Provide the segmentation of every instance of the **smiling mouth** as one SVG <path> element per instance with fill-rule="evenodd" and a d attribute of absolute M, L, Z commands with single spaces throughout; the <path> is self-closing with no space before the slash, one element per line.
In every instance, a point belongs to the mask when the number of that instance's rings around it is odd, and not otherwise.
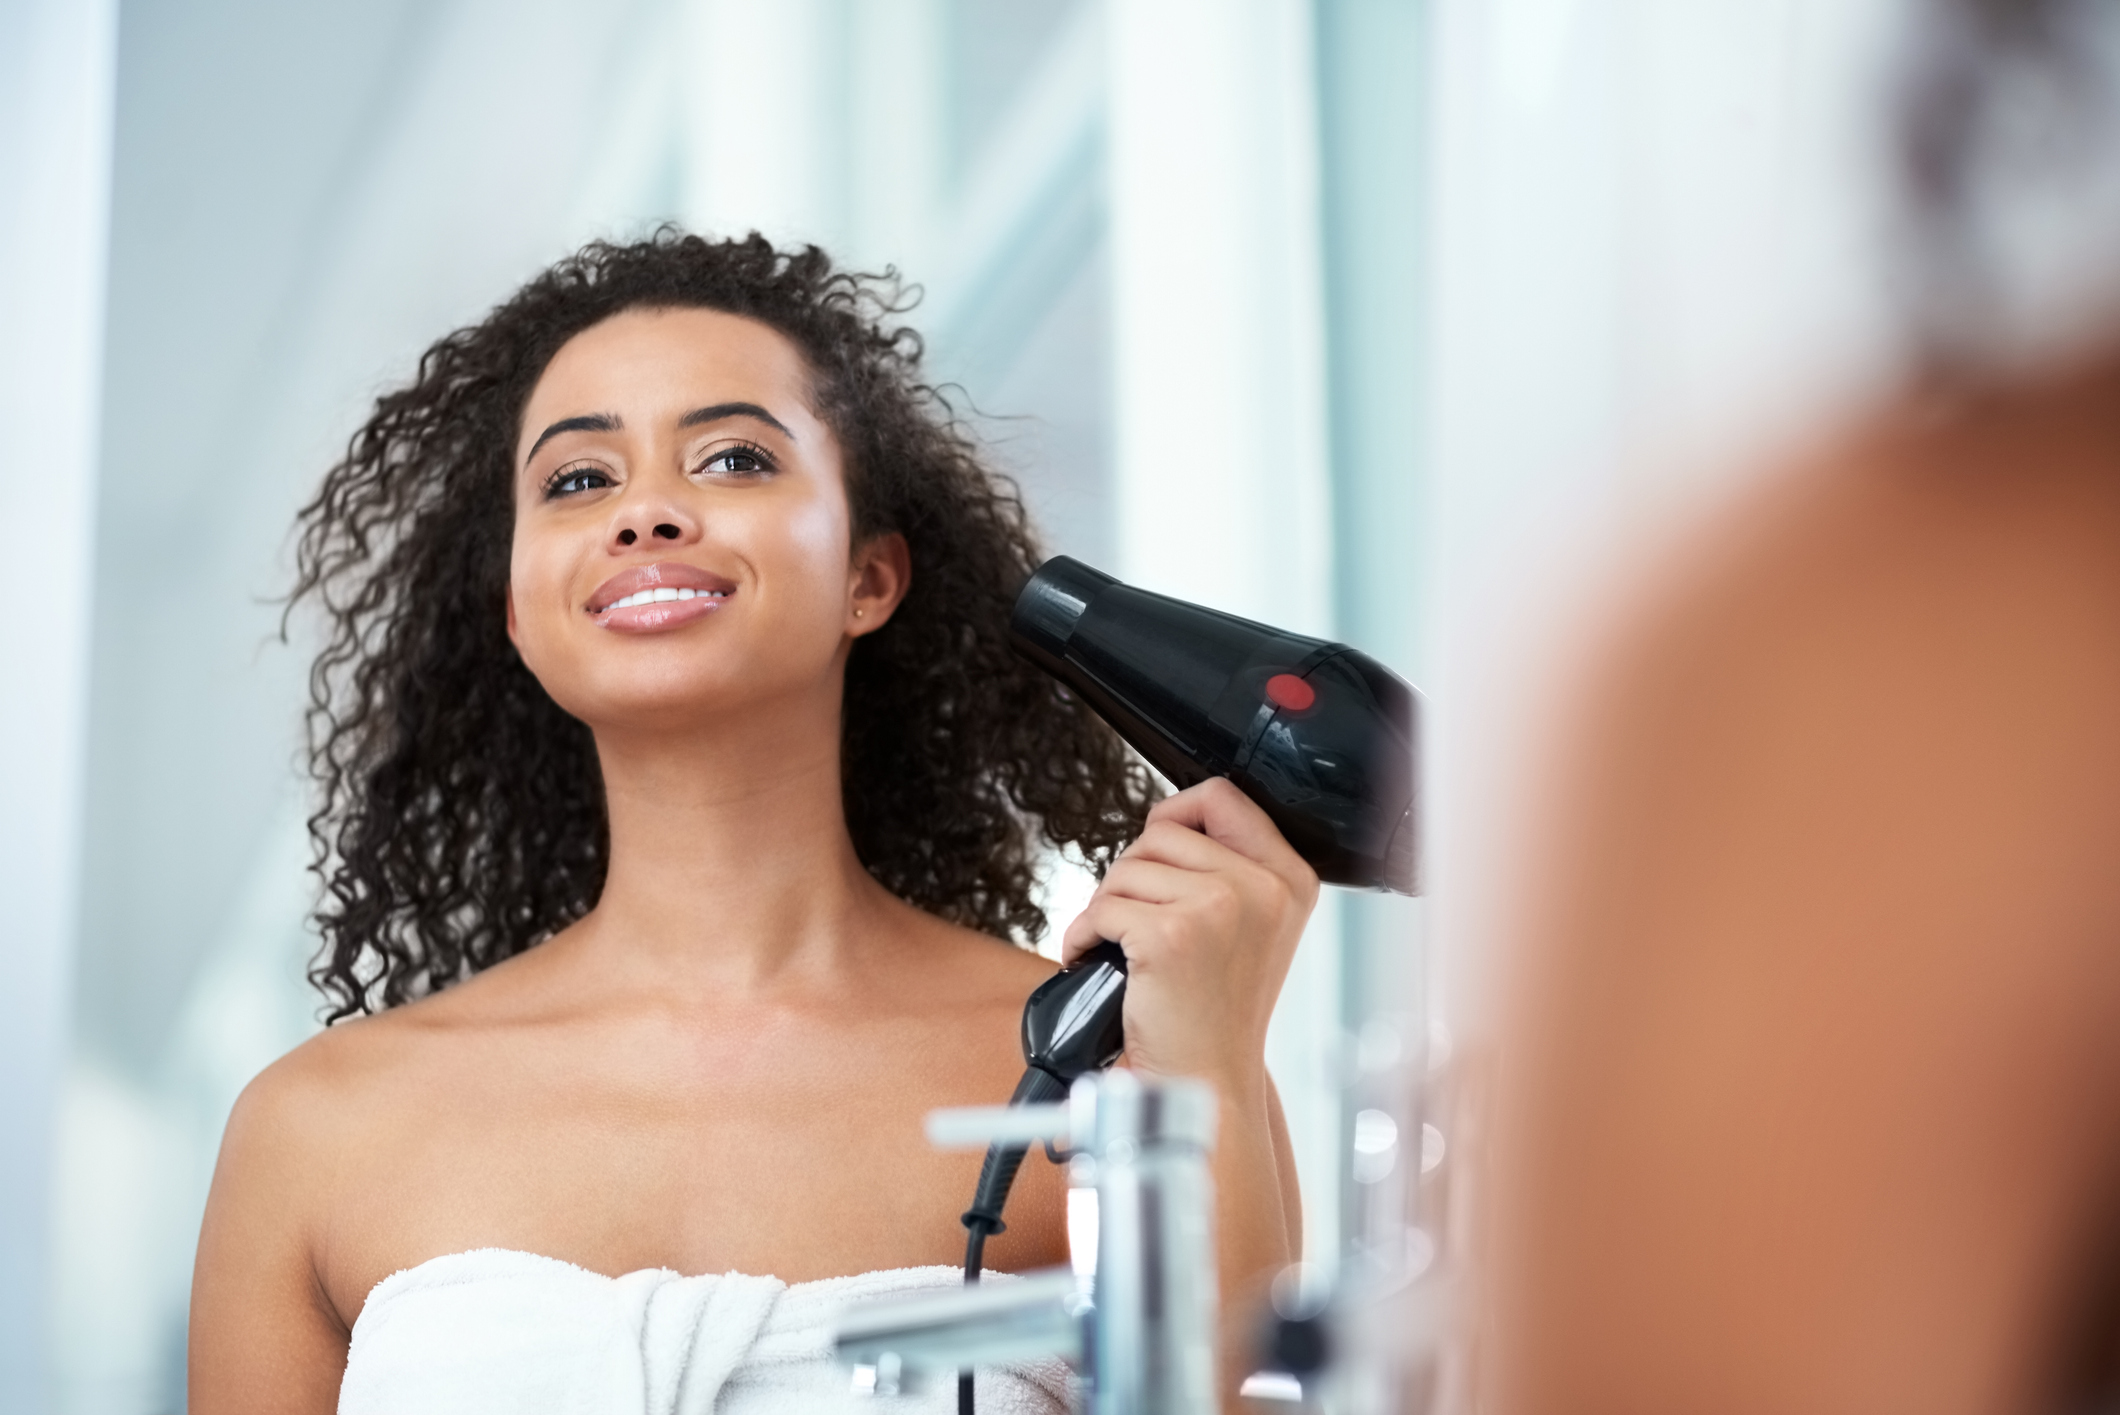
<path fill-rule="evenodd" d="M 737 582 L 696 565 L 670 561 L 632 567 L 610 577 L 594 591 L 583 608 L 598 628 L 625 634 L 654 634 L 716 614 L 737 591 Z"/>
<path fill-rule="evenodd" d="M 627 635 L 651 635 L 673 630 L 699 619 L 715 617 L 734 591 L 685 587 L 657 586 L 637 591 L 590 612 L 592 623 L 602 630 Z"/>
<path fill-rule="evenodd" d="M 593 612 L 598 614 L 655 603 L 684 602 L 696 599 L 723 600 L 728 592 L 661 586 L 639 591 L 614 601 Z"/>

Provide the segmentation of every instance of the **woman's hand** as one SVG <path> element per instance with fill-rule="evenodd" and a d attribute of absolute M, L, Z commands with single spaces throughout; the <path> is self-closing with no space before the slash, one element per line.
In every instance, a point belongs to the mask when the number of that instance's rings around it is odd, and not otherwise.
<path fill-rule="evenodd" d="M 1064 934 L 1063 958 L 1068 964 L 1103 938 L 1119 943 L 1128 957 L 1129 978 L 1125 1003 L 1126 1063 L 1146 1073 L 1207 1078 L 1230 1100 L 1247 1101 L 1263 1096 L 1266 1027 L 1319 888 L 1317 877 L 1258 807 L 1227 779 L 1215 778 L 1172 796 L 1152 808 L 1144 832 L 1111 867 L 1089 905 Z"/>

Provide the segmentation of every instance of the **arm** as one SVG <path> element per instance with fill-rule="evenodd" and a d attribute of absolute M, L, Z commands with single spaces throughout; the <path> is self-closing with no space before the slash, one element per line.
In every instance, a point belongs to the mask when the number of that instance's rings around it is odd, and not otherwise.
<path fill-rule="evenodd" d="M 316 1190 L 321 1169 L 302 1140 L 304 1109 L 288 1071 L 292 1057 L 253 1081 L 236 1103 L 225 1134 L 201 1231 L 192 1292 L 189 1334 L 189 1409 L 197 1415 L 234 1415 L 238 1412 L 330 1412 L 336 1409 L 350 1335 L 319 1283 L 311 1257 L 308 1197 Z"/>
<path fill-rule="evenodd" d="M 1278 1090 L 1269 1077 L 1267 1092 L 1269 1125 L 1281 1195 L 1289 1251 L 1298 1259 L 1303 1251 L 1303 1213 L 1295 1158 L 1284 1110 Z"/>

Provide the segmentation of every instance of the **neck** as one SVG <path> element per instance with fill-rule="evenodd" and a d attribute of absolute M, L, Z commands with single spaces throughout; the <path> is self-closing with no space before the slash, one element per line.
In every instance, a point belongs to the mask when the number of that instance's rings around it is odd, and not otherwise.
<path fill-rule="evenodd" d="M 660 986 L 694 984 L 719 995 L 825 978 L 847 966 L 857 913 L 872 934 L 883 890 L 862 870 L 846 827 L 841 793 L 839 704 L 834 694 L 827 701 L 775 702 L 677 732 L 600 728 L 596 736 L 610 823 L 609 869 L 601 900 L 584 923 L 584 944 L 651 968 Z"/>

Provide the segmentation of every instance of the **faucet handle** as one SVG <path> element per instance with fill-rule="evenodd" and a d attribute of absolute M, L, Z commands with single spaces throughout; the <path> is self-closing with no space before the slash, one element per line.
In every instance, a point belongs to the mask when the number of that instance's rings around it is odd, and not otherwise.
<path fill-rule="evenodd" d="M 837 1357 L 845 1365 L 919 1376 L 953 1373 L 963 1366 L 1001 1364 L 1057 1355 L 1078 1366 L 1083 1356 L 1082 1303 L 1075 1273 L 1060 1268 L 1029 1274 L 1018 1280 L 862 1302 L 847 1309 L 839 1319 L 833 1338 Z"/>
<path fill-rule="evenodd" d="M 1064 1103 L 944 1108 L 929 1112 L 925 1120 L 926 1137 L 938 1150 L 981 1149 L 994 1144 L 1022 1148 L 1041 1142 L 1063 1141 L 1070 1135 L 1070 1107 Z"/>

